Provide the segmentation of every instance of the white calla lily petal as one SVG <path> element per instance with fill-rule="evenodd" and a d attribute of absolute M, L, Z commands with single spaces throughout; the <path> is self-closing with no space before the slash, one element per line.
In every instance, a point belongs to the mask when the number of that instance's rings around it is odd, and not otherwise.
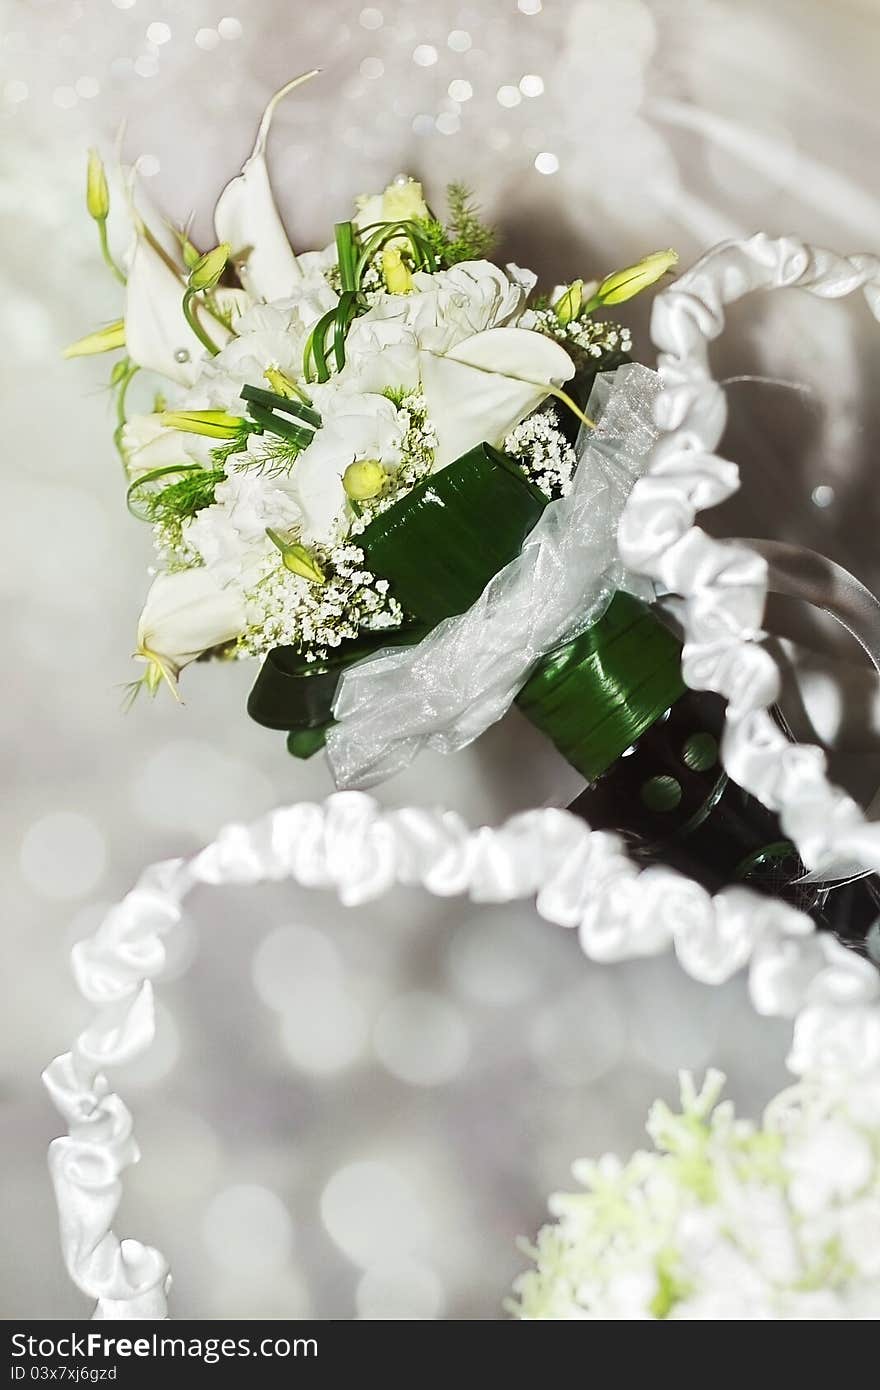
<path fill-rule="evenodd" d="M 443 355 L 422 351 L 420 355 L 421 379 L 430 418 L 434 423 L 438 438 L 434 470 L 444 467 L 483 441 L 497 446 L 511 430 L 576 370 L 567 352 L 555 341 L 537 332 L 515 328 L 495 328 L 469 337 Z"/>
<path fill-rule="evenodd" d="M 242 283 L 255 299 L 270 301 L 287 297 L 302 273 L 288 239 L 273 197 L 266 161 L 266 146 L 275 109 L 284 96 L 317 74 L 317 69 L 295 78 L 273 95 L 264 112 L 253 149 L 240 174 L 225 187 L 216 204 L 214 222 L 218 242 L 227 242 L 231 245 Z"/>
<path fill-rule="evenodd" d="M 127 279 L 125 319 L 128 356 L 140 367 L 155 371 L 184 386 L 192 386 L 198 377 L 200 360 L 205 350 L 183 316 L 182 303 L 185 287 L 183 282 L 146 235 L 138 233 Z"/>
<path fill-rule="evenodd" d="M 128 195 L 136 220 L 140 220 L 149 230 L 149 237 L 172 267 L 177 268 L 184 276 L 186 272 L 180 237 L 143 188 L 137 177 L 137 161 L 130 171 Z"/>
<path fill-rule="evenodd" d="M 187 322 L 182 309 L 185 282 L 168 261 L 148 230 L 141 225 L 138 230 L 127 279 L 125 320 L 127 355 L 140 367 L 155 371 L 184 386 L 191 387 L 199 376 L 204 349 Z M 233 336 L 224 325 L 200 306 L 198 312 L 204 315 L 212 338 L 221 348 Z"/>

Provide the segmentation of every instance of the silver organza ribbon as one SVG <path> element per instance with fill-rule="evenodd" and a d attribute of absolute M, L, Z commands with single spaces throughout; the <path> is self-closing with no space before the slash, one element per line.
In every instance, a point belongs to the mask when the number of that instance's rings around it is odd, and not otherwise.
<path fill-rule="evenodd" d="M 617 528 L 624 504 L 658 436 L 652 410 L 660 385 L 656 373 L 636 363 L 598 377 L 587 409 L 598 428 L 582 430 L 577 442 L 578 465 L 569 494 L 548 506 L 518 556 L 494 577 L 470 611 L 442 622 L 416 647 L 386 650 L 344 674 L 334 708 L 337 724 L 328 731 L 327 754 L 337 787 L 365 789 L 403 770 L 423 747 L 447 753 L 463 749 L 505 714 L 538 659 L 579 634 L 600 617 L 615 590 L 623 588 L 647 597 L 653 592 L 645 581 L 628 576 L 618 555 Z"/>

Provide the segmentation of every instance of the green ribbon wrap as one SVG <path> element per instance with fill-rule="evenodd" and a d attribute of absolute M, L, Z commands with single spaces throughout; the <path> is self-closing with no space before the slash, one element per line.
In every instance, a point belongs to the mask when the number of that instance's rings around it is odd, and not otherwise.
<path fill-rule="evenodd" d="M 418 642 L 436 623 L 469 609 L 495 574 L 518 554 L 549 500 L 508 456 L 484 443 L 438 473 L 430 476 L 368 524 L 357 539 L 371 572 L 387 579 L 410 620 L 399 630 L 363 634 L 323 661 L 309 663 L 292 648 L 276 648 L 266 659 L 248 702 L 248 712 L 258 723 L 289 731 L 288 748 L 296 756 L 311 756 L 322 744 L 343 670 L 384 647 Z M 540 660 L 516 698 L 519 707 L 552 741 L 567 760 L 591 783 L 609 768 L 682 694 L 679 642 L 647 604 L 625 592 L 616 593 L 603 616 L 586 631 Z"/>

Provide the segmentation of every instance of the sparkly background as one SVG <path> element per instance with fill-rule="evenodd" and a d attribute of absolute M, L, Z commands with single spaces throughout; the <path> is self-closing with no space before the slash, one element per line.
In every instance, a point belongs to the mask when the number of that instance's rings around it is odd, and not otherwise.
<path fill-rule="evenodd" d="M 224 821 L 328 789 L 320 766 L 292 766 L 279 740 L 244 719 L 247 669 L 193 670 L 182 711 L 160 701 L 122 718 L 118 706 L 148 559 L 148 534 L 125 514 L 101 363 L 59 364 L 60 345 L 120 312 L 82 208 L 83 150 L 91 142 L 136 157 L 155 203 L 208 239 L 211 201 L 245 155 L 266 96 L 292 74 L 318 64 L 326 74 L 279 110 L 270 153 L 277 190 L 296 247 L 322 245 L 356 193 L 381 186 L 401 169 L 423 177 L 435 199 L 449 178 L 466 177 L 503 231 L 504 251 L 556 280 L 609 269 L 656 246 L 677 245 L 685 263 L 711 240 L 760 228 L 826 242 L 839 250 L 876 249 L 880 222 L 876 89 L 880 17 L 875 0 L 546 0 L 302 3 L 250 0 L 228 15 L 219 0 L 4 0 L 0 10 L 4 482 L 2 604 L 5 931 L 0 1314 L 81 1319 L 87 1308 L 62 1271 L 43 1153 L 59 1122 L 39 1089 L 38 1072 L 82 1021 L 65 963 L 68 949 L 149 860 L 194 849 Z M 649 1099 L 673 1092 L 675 1067 L 724 1066 L 736 1101 L 755 1109 L 781 1083 L 784 1030 L 752 1019 L 740 983 L 712 991 L 683 980 L 668 960 L 604 970 L 583 963 L 575 939 L 521 909 L 469 908 L 405 893 L 357 913 L 288 886 L 197 899 L 160 1002 L 157 1049 L 120 1081 L 133 1106 L 145 1159 L 129 1181 L 118 1230 L 158 1243 L 172 1258 L 177 1316 L 494 1318 L 520 1260 L 514 1239 L 539 1225 L 547 1191 L 566 1182 L 574 1156 L 638 1144 Z M 863 309 L 779 296 L 738 313 L 718 356 L 726 373 L 759 371 L 798 378 L 800 393 L 737 385 L 729 448 L 744 466 L 745 494 L 717 522 L 739 534 L 776 533 L 826 551 L 877 586 L 877 344 Z M 434 759 L 382 792 L 387 801 L 444 801 L 489 818 L 551 796 L 561 771 L 524 728 L 508 720 L 452 771 Z M 644 308 L 633 306 L 638 349 L 648 355 Z"/>

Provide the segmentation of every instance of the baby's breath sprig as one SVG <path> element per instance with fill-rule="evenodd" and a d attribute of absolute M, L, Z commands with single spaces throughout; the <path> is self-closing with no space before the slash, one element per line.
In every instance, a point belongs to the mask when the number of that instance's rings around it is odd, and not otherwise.
<path fill-rule="evenodd" d="M 237 645 L 236 654 L 242 657 L 261 657 L 278 646 L 294 647 L 309 663 L 324 659 L 346 641 L 355 639 L 362 631 L 390 630 L 401 626 L 404 614 L 399 604 L 390 594 L 388 581 L 377 577 L 364 566 L 364 553 L 357 546 L 344 541 L 332 546 L 315 546 L 309 551 L 310 560 L 322 570 L 320 583 L 287 566 L 271 560 L 260 579 L 247 594 L 248 626 Z"/>
<path fill-rule="evenodd" d="M 570 490 L 572 477 L 577 466 L 577 455 L 560 427 L 559 415 L 555 406 L 550 406 L 534 413 L 514 428 L 504 441 L 504 449 L 548 497 L 557 498 L 564 495 Z"/>

